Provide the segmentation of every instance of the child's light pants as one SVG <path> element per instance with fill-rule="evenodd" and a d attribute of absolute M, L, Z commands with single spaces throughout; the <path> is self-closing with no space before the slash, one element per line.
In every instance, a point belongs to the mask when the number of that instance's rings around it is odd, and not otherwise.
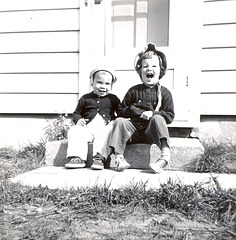
<path fill-rule="evenodd" d="M 88 142 L 93 142 L 93 155 L 100 153 L 103 157 L 107 158 L 107 157 L 110 153 L 110 149 L 107 142 L 108 141 L 108 137 L 112 129 L 112 122 L 110 122 L 107 126 L 105 121 L 98 113 L 95 118 L 88 124 L 85 126 L 75 125 L 70 128 L 68 132 L 68 140 L 67 157 L 79 157 L 84 160 L 88 159 L 87 158 L 88 150 Z"/>

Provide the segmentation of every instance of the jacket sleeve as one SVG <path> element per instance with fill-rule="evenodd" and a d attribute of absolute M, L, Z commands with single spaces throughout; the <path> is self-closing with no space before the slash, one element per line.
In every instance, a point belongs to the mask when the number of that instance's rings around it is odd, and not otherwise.
<path fill-rule="evenodd" d="M 145 110 L 142 109 L 135 105 L 138 105 L 135 102 L 135 92 L 131 90 L 129 90 L 126 94 L 121 104 L 119 105 L 118 110 L 118 116 L 124 117 L 127 118 L 131 118 L 131 119 L 139 117 Z"/>
<path fill-rule="evenodd" d="M 79 119 L 83 118 L 82 115 L 82 111 L 84 103 L 84 98 L 82 97 L 78 102 L 77 106 L 74 112 L 73 111 L 72 119 L 75 124 L 77 123 Z"/>
<path fill-rule="evenodd" d="M 159 111 L 154 111 L 154 115 L 158 114 L 162 116 L 163 116 L 166 121 L 167 124 L 170 124 L 174 119 L 175 114 L 174 111 L 174 105 L 172 96 L 170 91 L 164 91 L 163 94 L 162 98 L 162 102 L 161 107 Z"/>
<path fill-rule="evenodd" d="M 114 110 L 114 117 L 112 118 L 115 118 L 118 114 L 118 110 L 120 103 L 120 99 L 116 96 L 114 100 L 113 108 Z"/>

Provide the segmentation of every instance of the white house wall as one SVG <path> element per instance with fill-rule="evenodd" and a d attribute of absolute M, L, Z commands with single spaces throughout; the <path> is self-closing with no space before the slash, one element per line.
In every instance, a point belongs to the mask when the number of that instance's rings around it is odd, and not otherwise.
<path fill-rule="evenodd" d="M 0 130 L 1 134 L 0 143 L 0 147 L 10 145 L 15 147 L 36 142 L 45 137 L 44 134 L 44 129 L 48 124 L 47 120 L 52 121 L 61 113 L 71 113 L 75 108 L 78 99 L 79 87 L 80 23 L 80 0 L 4 0 L 0 2 L 0 103 Z"/>
<path fill-rule="evenodd" d="M 0 101 L 8 104 L 0 104 L 0 113 L 16 113 L 21 114 L 34 113 L 38 114 L 45 113 L 65 113 L 73 111 L 78 97 L 79 60 L 80 18 L 80 10 L 79 1 L 72 0 L 46 1 L 7 0 L 0 3 L 0 74 L 0 91 Z"/>
<path fill-rule="evenodd" d="M 201 115 L 236 115 L 236 109 L 233 104 L 236 102 L 236 37 L 235 33 L 236 31 L 236 17 L 235 13 L 236 7 L 236 0 L 214 1 L 204 1 L 203 18 L 204 22 L 202 40 L 202 61 L 201 92 Z"/>

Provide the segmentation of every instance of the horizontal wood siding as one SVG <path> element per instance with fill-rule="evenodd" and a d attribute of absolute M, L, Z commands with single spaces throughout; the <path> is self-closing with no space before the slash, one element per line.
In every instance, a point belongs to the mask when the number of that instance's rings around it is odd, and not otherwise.
<path fill-rule="evenodd" d="M 1 104 L 0 109 L 0 113 L 72 113 L 77 102 L 79 90 L 78 87 L 79 78 L 80 28 L 80 8 L 78 0 L 38 0 L 34 1 L 30 0 L 9 0 L 0 2 L 0 52 L 0 101 L 6 105 Z"/>
<path fill-rule="evenodd" d="M 45 32 L 32 32 L 6 33 L 0 35 L 0 53 L 20 53 L 29 52 L 33 53 L 44 52 L 70 52 L 79 51 L 78 41 L 80 33 L 76 30 L 71 31 L 61 31 L 49 32 L 51 31 Z"/>
<path fill-rule="evenodd" d="M 78 85 L 79 77 L 77 73 L 29 73 L 31 74 L 25 73 L 18 73 L 14 74 L 1 74 L 0 83 L 1 88 L 0 89 L 0 94 L 15 93 L 72 93 L 77 94 L 79 90 Z"/>
<path fill-rule="evenodd" d="M 79 8 L 80 6 L 80 1 L 78 0 L 4 0 L 0 1 L 0 10 L 3 11 L 15 11 L 24 10 L 51 9 L 70 8 Z"/>
<path fill-rule="evenodd" d="M 203 14 L 204 20 L 203 24 L 202 57 L 201 67 L 202 71 L 201 84 L 201 115 L 236 115 L 236 108 L 232 106 L 236 101 L 236 34 L 235 36 L 236 28 L 236 16 L 235 12 L 236 6 L 236 1 L 231 0 L 219 1 L 204 1 L 204 9 Z"/>
<path fill-rule="evenodd" d="M 42 31 L 59 31 L 76 30 L 79 28 L 78 9 L 59 9 L 55 10 L 47 10 L 21 11 L 1 12 L 0 17 L 0 22 L 8 24 L 0 24 L 0 31 L 3 33 L 15 32 Z"/>
<path fill-rule="evenodd" d="M 69 113 L 73 112 L 76 107 L 77 99 L 76 94 L 67 94 L 63 93 L 61 94 L 57 93 L 53 94 L 44 94 L 40 93 L 26 94 L 19 93 L 19 94 L 13 93 L 15 94 L 0 94 L 1 107 L 0 108 L 2 113 L 46 113 L 44 114 L 53 113 Z M 24 112 L 21 111 L 24 109 Z"/>
<path fill-rule="evenodd" d="M 49 73 L 54 72 L 70 72 L 74 73 L 79 71 L 78 65 L 79 63 L 78 52 L 70 53 L 52 53 L 48 52 L 46 53 L 36 53 L 4 54 L 0 54 L 0 59 L 1 73 L 33 73 L 37 72 L 38 73 L 45 72 Z"/>

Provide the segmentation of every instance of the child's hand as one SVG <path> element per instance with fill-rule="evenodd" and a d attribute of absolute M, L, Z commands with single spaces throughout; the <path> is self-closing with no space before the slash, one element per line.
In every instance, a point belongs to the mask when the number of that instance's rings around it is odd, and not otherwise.
<path fill-rule="evenodd" d="M 149 120 L 153 115 L 153 112 L 151 111 L 146 111 L 142 113 L 140 117 L 145 120 Z"/>
<path fill-rule="evenodd" d="M 76 125 L 82 126 L 86 126 L 88 121 L 90 120 L 82 118 L 80 119 L 79 119 Z"/>

